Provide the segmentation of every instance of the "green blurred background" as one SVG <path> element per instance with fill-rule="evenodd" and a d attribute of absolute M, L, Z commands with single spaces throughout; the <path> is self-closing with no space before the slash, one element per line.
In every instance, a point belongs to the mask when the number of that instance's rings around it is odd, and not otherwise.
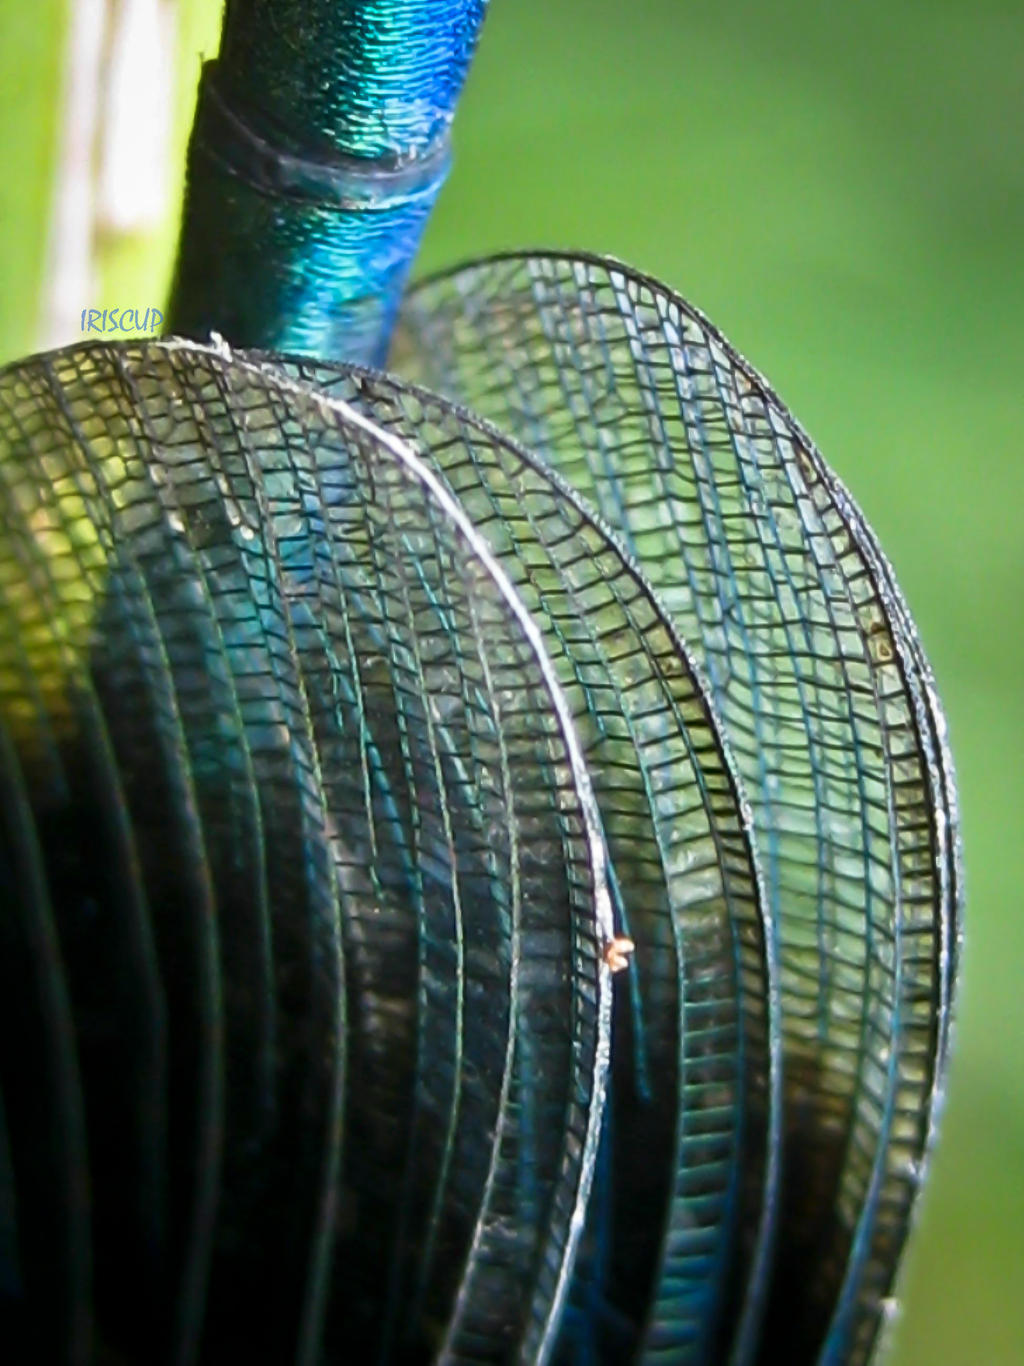
<path fill-rule="evenodd" d="M 606 250 L 661 276 L 702 307 L 771 380 L 818 440 L 877 528 L 915 612 L 948 708 L 961 788 L 968 880 L 968 935 L 956 1054 L 942 1141 L 903 1285 L 906 1302 L 893 1362 L 994 1366 L 1024 1362 L 1024 942 L 1018 845 L 1024 813 L 1021 729 L 1024 553 L 1024 4 L 1019 0 L 863 0 L 857 5 L 741 0 L 495 0 L 456 129 L 456 168 L 424 244 L 424 268 L 491 247 L 554 244 Z M 57 130 L 64 6 L 61 0 L 0 1 L 0 361 L 35 347 Z M 100 298 L 75 301 L 75 307 L 161 302 L 174 238 L 171 220 L 148 238 L 103 243 Z M 177 147 L 183 148 L 201 50 L 214 52 L 219 0 L 180 0 Z"/>

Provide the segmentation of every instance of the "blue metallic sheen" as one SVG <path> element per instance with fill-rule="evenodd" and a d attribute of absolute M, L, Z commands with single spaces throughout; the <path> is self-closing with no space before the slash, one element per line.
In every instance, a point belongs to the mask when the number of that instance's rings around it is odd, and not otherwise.
<path fill-rule="evenodd" d="M 241 109 L 251 108 L 292 147 L 319 155 L 339 153 L 371 159 L 403 160 L 423 154 L 448 132 L 473 53 L 486 7 L 484 0 L 267 0 L 227 0 L 220 60 L 226 92 Z"/>
<path fill-rule="evenodd" d="M 427 219 L 448 170 L 448 133 L 485 11 L 487 0 L 317 0 L 303 4 L 276 0 L 228 0 L 219 60 L 205 67 L 189 154 L 187 192 L 175 279 L 167 317 L 167 331 L 205 339 L 215 331 L 237 346 L 279 349 L 322 359 L 380 364 L 385 356 L 398 301 Z"/>

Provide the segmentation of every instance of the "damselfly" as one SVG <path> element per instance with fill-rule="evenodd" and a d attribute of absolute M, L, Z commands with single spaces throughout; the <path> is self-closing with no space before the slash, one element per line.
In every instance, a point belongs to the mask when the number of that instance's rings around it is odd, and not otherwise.
<path fill-rule="evenodd" d="M 407 274 L 448 163 L 448 130 L 483 20 L 484 0 L 228 0 L 220 56 L 203 71 L 166 340 L 79 346 L 18 362 L 0 375 L 0 927 L 0 1182 L 4 1334 L 33 1361 L 726 1362 L 866 1362 L 890 1312 L 893 1279 L 933 1134 L 947 1055 L 960 905 L 956 801 L 944 722 L 929 668 L 889 565 L 852 499 L 773 391 L 701 314 L 667 287 L 616 261 L 577 253 L 510 254 L 469 263 L 406 289 Z"/>

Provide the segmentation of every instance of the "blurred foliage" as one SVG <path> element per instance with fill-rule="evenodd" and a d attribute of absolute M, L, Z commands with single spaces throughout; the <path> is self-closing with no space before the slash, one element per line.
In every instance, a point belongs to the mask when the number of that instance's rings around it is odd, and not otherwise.
<path fill-rule="evenodd" d="M 0 362 L 33 347 L 36 339 L 38 304 L 41 292 L 53 173 L 56 160 L 59 109 L 55 94 L 60 85 L 63 61 L 64 5 L 61 0 L 38 0 L 31 6 L 3 0 L 0 6 L 0 257 Z"/>
<path fill-rule="evenodd" d="M 1017 1284 L 1024 1261 L 1024 1005 L 1024 924 L 1012 851 L 1024 820 L 1020 682 L 1024 671 L 1024 462 L 1022 458 L 1024 242 L 1024 7 L 1016 0 L 869 0 L 853 6 L 723 0 L 717 6 L 659 0 L 495 0 L 457 126 L 455 173 L 428 232 L 422 264 L 427 268 L 478 251 L 516 245 L 584 245 L 631 260 L 673 284 L 706 311 L 776 385 L 857 497 L 881 537 L 919 622 L 949 713 L 962 794 L 968 880 L 968 939 L 958 1044 L 943 1137 L 903 1288 L 907 1304 L 895 1341 L 894 1366 L 1010 1366 L 1024 1361 L 1024 1302 Z M 54 125 L 56 4 L 0 0 L 0 235 L 0 356 L 32 342 L 23 325 L 38 285 Z M 171 234 L 103 262 L 110 305 L 119 280 L 146 280 L 146 297 L 162 298 L 172 246 Z M 217 0 L 190 0 L 180 60 L 183 130 L 198 68 L 198 35 L 212 32 Z"/>
<path fill-rule="evenodd" d="M 60 93 L 67 56 L 65 50 L 71 7 L 79 0 L 0 0 L 0 221 L 0 364 L 38 347 L 53 184 L 60 148 Z M 166 219 L 147 234 L 102 236 L 97 243 L 98 297 L 73 301 L 72 310 L 127 304 L 158 305 L 163 298 L 177 234 L 176 208 L 173 201 Z M 202 57 L 216 54 L 221 0 L 177 0 L 177 50 L 175 56 L 176 115 L 172 134 L 174 166 L 171 183 L 181 178 Z"/>

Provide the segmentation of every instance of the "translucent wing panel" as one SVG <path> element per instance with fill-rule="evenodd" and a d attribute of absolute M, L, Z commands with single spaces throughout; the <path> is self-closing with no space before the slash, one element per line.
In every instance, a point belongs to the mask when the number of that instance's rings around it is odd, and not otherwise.
<path fill-rule="evenodd" d="M 770 1153 L 777 1144 L 778 1112 L 770 1097 L 773 967 L 768 959 L 747 820 L 715 715 L 666 614 L 635 566 L 577 497 L 535 457 L 465 411 L 385 377 L 290 361 L 287 367 L 316 388 L 353 403 L 387 430 L 416 445 L 487 541 L 540 630 L 573 713 L 607 837 L 618 918 L 637 948 L 629 983 L 621 982 L 613 1058 L 612 1107 L 600 1180 L 592 1200 L 582 1262 L 574 1283 L 558 1359 L 587 1361 L 598 1349 L 618 1359 L 672 1350 L 676 1361 L 703 1361 L 757 1312 L 742 1301 L 751 1268 L 765 1252 L 774 1202 Z"/>
<path fill-rule="evenodd" d="M 408 300 L 396 363 L 448 397 L 381 375 L 171 343 L 57 352 L 0 374 L 0 1201 L 0 1328 L 33 1336 L 36 1357 L 196 1360 L 245 1350 L 276 1358 L 537 1362 L 866 1361 L 878 1333 L 929 1140 L 947 1045 L 959 898 L 954 785 L 934 683 L 890 569 L 854 504 L 770 390 L 699 315 L 653 281 L 599 259 L 495 258 L 425 284 Z M 611 1022 L 610 953 L 615 932 L 636 941 Z"/>
<path fill-rule="evenodd" d="M 510 255 L 470 265 L 422 284 L 407 299 L 393 363 L 400 372 L 465 404 L 535 450 L 615 527 L 666 605 L 705 673 L 753 804 L 781 970 L 785 1100 L 784 1187 L 771 1315 L 760 1351 L 763 1360 L 865 1360 L 875 1339 L 928 1145 L 947 1032 L 949 995 L 956 950 L 955 804 L 941 713 L 910 620 L 864 522 L 815 449 L 766 385 L 696 311 L 654 281 L 597 258 Z"/>
<path fill-rule="evenodd" d="M 609 1045 L 609 974 L 601 959 L 612 924 L 597 813 L 564 696 L 526 610 L 464 515 L 411 450 L 351 410 L 328 404 L 274 375 L 197 348 L 171 345 L 64 352 L 10 369 L 0 379 L 0 714 L 4 739 L 0 869 L 5 895 L 0 1071 L 18 1225 L 10 1330 L 34 1334 L 38 1360 L 96 1353 L 147 1361 L 251 1349 L 277 1360 L 387 1351 L 389 1326 L 401 1321 L 417 1352 L 432 1354 L 456 1309 L 473 1325 L 482 1360 L 549 1334 L 578 1237 L 596 1153 Z M 409 1245 L 415 1245 L 416 1315 L 395 1312 Z"/>

